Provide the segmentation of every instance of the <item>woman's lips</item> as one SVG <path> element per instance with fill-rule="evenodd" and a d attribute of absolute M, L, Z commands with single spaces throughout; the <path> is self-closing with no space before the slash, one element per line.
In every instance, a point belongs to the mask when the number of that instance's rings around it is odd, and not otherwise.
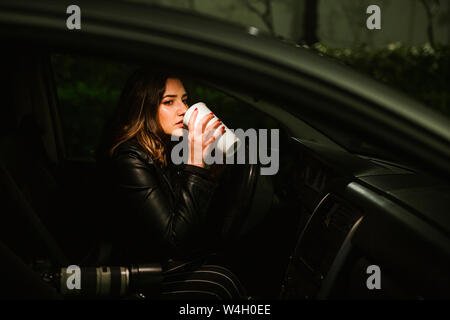
<path fill-rule="evenodd" d="M 181 121 L 175 124 L 177 127 L 183 127 L 184 126 L 183 121 Z"/>

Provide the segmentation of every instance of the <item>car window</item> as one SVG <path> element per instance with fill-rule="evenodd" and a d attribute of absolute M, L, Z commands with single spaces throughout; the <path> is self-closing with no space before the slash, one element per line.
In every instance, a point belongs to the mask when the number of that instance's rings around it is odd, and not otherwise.
<path fill-rule="evenodd" d="M 280 125 L 278 121 L 266 114 L 251 107 L 243 101 L 239 100 L 224 93 L 214 88 L 201 84 L 190 81 L 186 81 L 186 87 L 189 93 L 189 105 L 192 105 L 197 102 L 203 102 L 231 129 L 236 129 L 240 128 L 244 130 L 253 129 L 271 129 L 280 128 Z"/>
<path fill-rule="evenodd" d="M 95 150 L 100 138 L 105 122 L 109 118 L 117 103 L 122 88 L 127 78 L 135 68 L 134 66 L 113 61 L 66 54 L 53 54 L 52 59 L 52 65 L 56 84 L 59 103 L 59 112 L 62 124 L 66 150 L 68 158 L 94 158 Z"/>
<path fill-rule="evenodd" d="M 96 148 L 100 142 L 101 134 L 106 122 L 110 117 L 117 104 L 120 94 L 126 80 L 138 66 L 103 59 L 66 54 L 53 54 L 52 63 L 59 102 L 59 112 L 62 124 L 67 156 L 71 159 L 94 159 Z M 184 84 L 189 95 L 188 100 L 189 106 L 199 101 L 204 102 L 223 122 L 230 129 L 240 128 L 244 130 L 265 128 L 267 129 L 280 128 L 279 123 L 269 116 L 217 90 L 190 79 L 185 79 Z"/>

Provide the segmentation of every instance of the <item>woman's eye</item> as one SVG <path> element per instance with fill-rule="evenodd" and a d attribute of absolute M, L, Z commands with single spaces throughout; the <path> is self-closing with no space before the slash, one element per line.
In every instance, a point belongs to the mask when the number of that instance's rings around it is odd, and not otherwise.
<path fill-rule="evenodd" d="M 165 105 L 171 105 L 173 102 L 173 100 L 169 100 L 162 103 Z"/>
<path fill-rule="evenodd" d="M 188 100 L 186 99 L 182 101 L 184 102 L 183 103 L 186 105 L 188 104 Z"/>

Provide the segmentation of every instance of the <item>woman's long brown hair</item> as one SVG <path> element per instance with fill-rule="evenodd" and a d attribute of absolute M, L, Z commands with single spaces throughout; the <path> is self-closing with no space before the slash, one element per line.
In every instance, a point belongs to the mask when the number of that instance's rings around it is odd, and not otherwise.
<path fill-rule="evenodd" d="M 165 91 L 166 81 L 170 76 L 157 73 L 147 69 L 143 68 L 134 72 L 127 81 L 123 90 L 116 110 L 112 120 L 110 131 L 108 155 L 111 157 L 118 146 L 131 138 L 135 137 L 140 146 L 149 152 L 151 158 L 162 166 L 167 166 L 166 148 L 168 141 L 168 137 L 164 132 L 158 121 L 157 115 L 158 109 Z"/>

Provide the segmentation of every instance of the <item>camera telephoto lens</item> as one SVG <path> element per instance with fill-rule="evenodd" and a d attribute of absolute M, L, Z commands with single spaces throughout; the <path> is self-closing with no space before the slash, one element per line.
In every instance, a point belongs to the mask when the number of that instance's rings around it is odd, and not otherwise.
<path fill-rule="evenodd" d="M 121 298 L 132 297 L 140 299 L 150 297 L 154 297 L 159 296 L 162 279 L 162 267 L 158 264 L 140 264 L 127 267 L 120 266 L 80 267 L 74 265 L 48 271 L 41 271 L 40 273 L 43 280 L 57 289 L 59 293 L 68 298 L 96 298 Z"/>

